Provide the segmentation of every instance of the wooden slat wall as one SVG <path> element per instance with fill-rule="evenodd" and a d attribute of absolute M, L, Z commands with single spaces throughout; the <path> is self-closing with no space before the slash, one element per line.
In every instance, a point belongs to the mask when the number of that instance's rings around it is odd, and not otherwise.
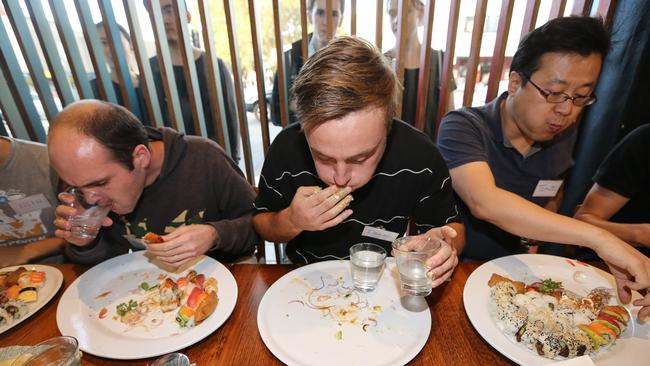
<path fill-rule="evenodd" d="M 452 73 L 455 47 L 458 25 L 460 6 L 460 0 L 452 0 L 449 13 L 449 21 L 447 37 L 441 77 L 441 82 L 440 95 L 438 103 L 438 114 L 436 122 L 436 135 L 441 120 L 447 110 L 448 100 L 451 96 L 451 88 L 453 77 Z"/>
<path fill-rule="evenodd" d="M 400 0 L 398 6 L 398 15 L 397 13 L 398 23 L 397 27 L 398 31 L 396 37 L 397 41 L 396 45 L 395 60 L 395 71 L 399 81 L 403 86 L 404 74 L 404 59 L 406 51 L 402 45 L 405 44 L 407 36 L 406 31 L 406 21 L 411 0 Z M 396 113 L 396 117 L 400 119 L 402 110 L 402 91 L 401 88 L 397 98 Z M 377 22 L 377 28 L 381 29 L 382 24 Z"/>
<path fill-rule="evenodd" d="M 502 0 L 501 9 L 498 22 L 496 39 L 490 68 L 490 72 L 488 82 L 488 87 L 486 95 L 486 103 L 492 100 L 497 96 L 499 84 L 503 70 L 503 66 L 508 35 L 510 28 L 514 4 L 514 0 Z"/>
<path fill-rule="evenodd" d="M 206 65 L 208 81 L 210 105 L 212 108 L 213 121 L 214 125 L 213 128 L 216 133 L 217 141 L 226 151 L 230 151 L 231 142 L 228 134 L 224 132 L 228 129 L 225 112 L 220 74 L 220 68 L 216 54 L 214 50 L 214 43 L 212 27 L 212 23 L 208 17 L 207 10 L 208 7 L 207 0 L 200 0 L 198 4 L 203 33 L 203 41 L 205 49 Z"/>
<path fill-rule="evenodd" d="M 467 64 L 466 80 L 463 101 L 463 106 L 471 106 L 476 82 L 477 69 L 480 61 L 480 52 L 485 21 L 488 0 L 477 0 L 475 12 L 474 16 L 472 36 L 469 58 Z"/>
<path fill-rule="evenodd" d="M 277 70 L 279 101 L 281 123 L 282 127 L 286 127 L 288 123 L 288 91 L 286 87 L 286 77 L 287 79 L 283 51 L 283 45 L 280 26 L 280 0 L 273 0 L 273 8 L 274 30 L 277 65 Z M 307 54 L 306 49 L 306 37 L 303 36 L 302 43 L 303 56 Z M 306 18 L 301 17 L 301 21 L 303 29 L 303 35 L 305 34 L 306 26 Z M 306 10 L 302 12 L 306 14 Z"/>
<path fill-rule="evenodd" d="M 357 25 L 357 1 L 355 0 L 351 0 L 350 8 L 351 6 L 350 13 L 351 25 L 350 30 L 351 28 L 350 34 L 354 37 L 357 33 L 356 27 Z"/>
<path fill-rule="evenodd" d="M 564 14 L 566 6 L 566 0 L 553 0 L 551 7 L 551 9 L 549 15 L 549 20 L 552 19 L 562 16 Z"/>
<path fill-rule="evenodd" d="M 375 40 L 375 44 L 377 48 L 382 49 L 382 40 L 383 36 L 382 32 L 383 12 L 383 6 L 384 0 L 376 0 L 376 12 L 375 19 L 376 23 Z"/>
<path fill-rule="evenodd" d="M 266 102 L 266 94 L 263 69 L 264 71 L 262 55 L 263 55 L 261 32 L 261 27 L 259 19 L 259 11 L 254 0 L 248 0 L 249 14 L 249 19 L 253 44 L 253 56 L 256 73 L 256 80 L 258 97 L 258 101 L 263 149 L 264 156 L 266 156 L 270 145 L 269 126 L 268 115 L 267 110 L 269 107 Z"/>
<path fill-rule="evenodd" d="M 248 121 L 246 111 L 244 107 L 244 100 L 242 78 L 242 74 L 240 65 L 239 48 L 237 42 L 237 36 L 234 16 L 233 5 L 230 0 L 223 0 L 224 10 L 226 17 L 226 24 L 228 31 L 228 36 L 231 59 L 232 70 L 234 82 L 236 103 L 238 112 L 239 124 L 245 163 L 247 179 L 251 185 L 255 186 L 255 179 L 250 142 L 250 136 L 248 128 Z"/>
<path fill-rule="evenodd" d="M 523 24 L 521 29 L 521 33 L 520 40 L 527 34 L 535 28 L 535 26 L 539 10 L 540 4 L 540 0 L 528 0 L 525 11 Z"/>
<path fill-rule="evenodd" d="M 435 4 L 435 0 L 428 0 L 424 10 L 424 33 L 419 67 L 420 71 L 418 77 L 418 89 L 416 107 L 416 113 L 415 126 L 420 130 L 424 130 L 426 114 L 426 109 L 428 98 L 428 94 L 433 91 L 429 91 L 429 81 L 431 77 L 437 77 L 429 74 L 431 69 L 428 65 L 432 62 L 431 58 L 432 54 L 429 49 L 429 45 L 431 44 Z"/>

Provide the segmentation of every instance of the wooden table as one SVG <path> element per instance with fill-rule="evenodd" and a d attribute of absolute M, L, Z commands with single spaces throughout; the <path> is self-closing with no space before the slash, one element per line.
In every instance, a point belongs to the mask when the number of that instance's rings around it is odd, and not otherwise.
<path fill-rule="evenodd" d="M 201 341 L 181 351 L 199 366 L 210 365 L 281 365 L 280 361 L 266 348 L 259 334 L 256 321 L 258 306 L 267 289 L 278 279 L 296 267 L 291 265 L 228 264 L 228 268 L 236 279 L 239 293 L 236 306 L 230 318 L 215 332 Z M 427 297 L 432 317 L 432 327 L 428 341 L 420 353 L 411 361 L 409 365 L 508 365 L 512 363 L 484 341 L 472 326 L 465 312 L 462 299 L 463 288 L 469 275 L 481 263 L 467 262 L 460 264 L 455 272 L 451 282 L 444 284 Z M 61 270 L 64 276 L 63 286 L 54 299 L 36 314 L 18 326 L 8 331 L 0 336 L 0 347 L 12 345 L 32 345 L 60 334 L 56 324 L 56 311 L 59 300 L 65 289 L 88 268 L 80 265 L 63 264 L 54 266 Z M 82 365 L 147 365 L 152 359 L 132 361 L 120 361 L 101 358 L 85 353 L 82 360 Z"/>

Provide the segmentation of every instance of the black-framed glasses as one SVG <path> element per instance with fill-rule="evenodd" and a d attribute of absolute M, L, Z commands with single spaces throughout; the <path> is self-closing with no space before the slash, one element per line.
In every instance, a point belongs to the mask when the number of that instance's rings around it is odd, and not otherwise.
<path fill-rule="evenodd" d="M 538 91 L 545 99 L 548 103 L 552 103 L 557 104 L 565 102 L 567 100 L 571 100 L 575 106 L 582 107 L 594 104 L 597 100 L 596 96 L 592 94 L 588 96 L 576 96 L 572 97 L 562 92 L 551 92 L 543 89 L 532 81 L 530 77 L 524 74 L 521 74 L 524 78 L 528 80 Z"/>

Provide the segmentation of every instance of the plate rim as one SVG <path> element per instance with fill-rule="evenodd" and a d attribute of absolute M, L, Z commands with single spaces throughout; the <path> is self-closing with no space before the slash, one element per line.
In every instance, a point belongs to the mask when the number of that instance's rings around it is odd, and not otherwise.
<path fill-rule="evenodd" d="M 145 347 L 137 349 L 137 356 L 133 351 L 117 355 L 114 353 L 109 353 L 103 348 L 98 350 L 86 347 L 83 342 L 79 342 L 80 350 L 95 356 L 116 360 L 139 360 L 154 357 L 181 350 L 199 342 L 211 335 L 223 326 L 228 320 L 233 312 L 238 300 L 238 287 L 237 282 L 232 273 L 224 264 L 206 255 L 202 260 L 198 262 L 192 267 L 186 269 L 190 269 L 206 260 L 214 263 L 209 263 L 214 266 L 214 270 L 223 270 L 227 274 L 225 278 L 218 278 L 219 288 L 226 280 L 232 288 L 233 291 L 225 292 L 226 296 L 220 290 L 219 295 L 219 303 L 225 311 L 223 321 L 219 323 L 219 321 L 207 328 L 206 332 L 195 335 L 183 342 L 179 342 L 173 346 L 147 352 Z M 56 317 L 57 327 L 62 335 L 68 335 L 77 337 L 76 331 L 82 331 L 75 326 L 71 326 L 64 321 L 65 317 L 61 305 L 70 301 L 66 298 L 71 296 L 73 290 L 79 283 L 84 275 L 94 270 L 100 270 L 99 267 L 109 267 L 112 263 L 124 261 L 129 257 L 133 258 L 131 261 L 143 260 L 145 251 L 135 251 L 137 252 L 127 253 L 112 258 L 98 264 L 90 268 L 74 280 L 62 295 L 57 308 Z M 149 345 L 153 344 L 162 339 L 158 338 L 149 340 L 141 340 Z M 152 264 L 152 269 L 162 272 L 169 272 Z M 121 275 L 117 272 L 113 278 Z M 82 328 L 85 331 L 89 328 Z M 227 297 L 228 301 L 224 301 Z M 186 335 L 186 333 L 180 335 Z"/>
<path fill-rule="evenodd" d="M 285 351 L 276 349 L 275 344 L 269 346 L 271 336 L 270 330 L 262 329 L 264 308 L 271 306 L 266 304 L 273 290 L 278 290 L 283 285 L 292 280 L 291 276 L 300 276 L 300 273 L 319 267 L 327 267 L 332 265 L 349 267 L 349 260 L 329 260 L 309 264 L 296 268 L 285 274 L 274 282 L 266 291 L 259 304 L 256 317 L 258 332 L 266 348 L 281 362 L 288 365 L 303 365 L 297 360 Z M 432 320 L 431 309 L 427 303 L 426 319 L 428 324 L 426 327 L 426 337 L 422 337 L 423 339 L 422 344 L 414 347 L 412 352 L 403 352 L 403 356 L 393 364 L 406 364 L 415 358 L 422 350 L 426 345 L 431 335 Z M 388 275 L 387 271 L 390 271 L 395 265 L 393 258 L 386 258 L 386 264 L 382 278 Z"/>
<path fill-rule="evenodd" d="M 42 309 L 46 305 L 57 295 L 63 284 L 63 274 L 59 269 L 50 265 L 42 264 L 26 264 L 20 265 L 8 266 L 0 269 L 0 272 L 4 272 L 14 270 L 20 267 L 24 267 L 28 269 L 33 268 L 38 271 L 46 272 L 46 281 L 53 276 L 55 278 L 54 283 L 54 287 L 50 293 L 45 295 L 43 301 L 38 301 L 34 309 L 30 309 L 30 312 L 25 316 L 15 321 L 4 329 L 0 328 L 0 335 L 6 332 L 25 321 Z"/>

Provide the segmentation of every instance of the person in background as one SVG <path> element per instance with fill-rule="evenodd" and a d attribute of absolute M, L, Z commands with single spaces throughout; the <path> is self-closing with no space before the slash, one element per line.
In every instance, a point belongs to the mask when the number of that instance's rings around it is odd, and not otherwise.
<path fill-rule="evenodd" d="M 146 106 L 139 79 L 139 74 L 133 48 L 131 42 L 130 36 L 126 29 L 121 25 L 117 24 L 120 33 L 120 37 L 124 51 L 130 79 L 135 92 L 136 97 L 138 101 L 141 114 L 140 120 L 146 125 L 150 125 L 149 119 L 146 110 Z M 102 46 L 103 51 L 109 70 L 111 82 L 117 99 L 117 103 L 124 106 L 124 102 L 125 98 L 122 94 L 120 87 L 121 81 L 116 72 L 116 68 L 110 46 L 110 38 L 107 34 L 104 21 L 95 24 L 97 30 L 97 34 Z M 95 96 L 99 97 L 98 82 L 96 78 L 90 81 L 93 92 Z"/>
<path fill-rule="evenodd" d="M 583 203 L 576 212 L 576 218 L 607 230 L 633 246 L 639 247 L 639 251 L 650 257 L 650 194 L 647 190 L 650 186 L 650 124 L 646 124 L 635 129 L 619 142 L 602 162 L 593 179 L 595 183 L 587 195 Z"/>
<path fill-rule="evenodd" d="M 605 57 L 610 47 L 610 38 L 600 19 L 585 17 L 555 18 L 531 33 L 522 40 L 513 58 L 509 75 L 508 90 L 487 105 L 475 108 L 464 108 L 450 112 L 443 118 L 438 136 L 438 146 L 449 167 L 454 189 L 462 201 L 461 208 L 468 244 L 463 255 L 469 259 L 486 260 L 517 253 L 536 251 L 528 246 L 531 240 L 584 246 L 594 250 L 609 266 L 616 279 L 621 300 L 629 303 L 631 289 L 640 290 L 650 288 L 650 259 L 605 230 L 556 213 L 562 198 L 561 187 L 566 173 L 573 163 L 572 155 L 577 133 L 577 120 L 585 107 L 597 101 L 593 92 Z M 634 304 L 644 306 L 639 318 L 650 314 L 650 294 Z"/>
<path fill-rule="evenodd" d="M 196 136 L 186 136 L 166 127 L 156 129 L 143 126 L 128 110 L 115 104 L 94 100 L 82 100 L 69 105 L 56 116 L 51 124 L 48 139 L 48 153 L 53 167 L 64 182 L 81 190 L 89 203 L 107 204 L 112 201 L 111 214 L 103 222 L 103 226 L 96 239 L 81 239 L 72 235 L 68 218 L 77 211 L 63 203 L 56 208 L 56 235 L 67 240 L 66 255 L 75 263 L 94 264 L 142 247 L 141 239 L 149 232 L 162 235 L 164 243 L 148 245 L 148 252 L 174 268 L 204 253 L 223 261 L 230 261 L 254 253 L 258 238 L 251 224 L 252 205 L 255 193 L 237 166 L 214 141 Z"/>
<path fill-rule="evenodd" d="M 308 35 L 308 58 L 327 44 L 331 40 L 328 36 L 327 27 L 326 0 L 300 0 L 303 1 L 308 1 L 307 8 L 308 13 L 307 15 L 308 21 L 313 27 L 313 32 Z M 292 43 L 291 50 L 286 51 L 283 56 L 285 61 L 285 78 L 286 90 L 289 94 L 287 97 L 290 103 L 288 114 L 289 119 L 288 124 L 296 124 L 295 107 L 291 102 L 291 87 L 300 70 L 305 62 L 302 52 L 302 39 Z M 280 98 L 279 83 L 277 71 L 274 76 L 271 103 L 271 120 L 274 125 L 281 126 L 281 121 Z M 342 25 L 345 6 L 345 0 L 332 1 L 332 21 L 334 25 L 333 35 L 336 35 L 338 28 Z"/>
<path fill-rule="evenodd" d="M 425 5 L 421 0 L 405 0 L 407 4 L 407 14 L 404 27 L 406 34 L 405 44 L 401 46 L 405 49 L 403 62 L 404 72 L 401 119 L 414 127 L 416 120 L 416 110 L 421 52 L 422 48 L 417 29 L 422 25 Z M 438 103 L 441 86 L 443 51 L 430 49 L 429 80 L 428 95 L 425 113 L 425 119 L 424 132 L 433 139 L 435 138 L 435 123 L 438 113 Z M 398 12 L 399 0 L 387 0 L 387 11 L 390 18 L 391 29 L 394 35 L 398 37 Z M 395 69 L 397 54 L 397 39 L 394 47 L 385 53 Z M 449 97 L 447 110 L 454 110 L 453 98 Z M 450 91 L 455 90 L 455 84 L 452 78 Z"/>
<path fill-rule="evenodd" d="M 56 196 L 58 180 L 55 173 L 51 170 L 47 153 L 47 147 L 43 144 L 0 136 L 0 268 L 13 265 L 42 262 L 50 263 L 63 261 L 62 250 L 65 240 L 55 237 L 54 210 L 58 202 Z"/>
<path fill-rule="evenodd" d="M 196 131 L 193 123 L 192 110 L 188 89 L 191 83 L 185 79 L 183 68 L 183 55 L 181 51 L 182 33 L 176 24 L 177 5 L 175 0 L 159 0 L 170 53 L 177 90 L 180 102 L 185 132 L 191 135 L 197 135 L 201 131 Z M 220 82 L 222 88 L 223 102 L 230 148 L 228 152 L 235 162 L 239 163 L 241 157 L 239 149 L 240 143 L 238 111 L 236 107 L 233 78 L 229 69 L 221 58 L 217 58 Z M 205 52 L 198 48 L 192 46 L 192 53 L 194 58 L 199 86 L 200 95 L 197 96 L 202 104 L 205 118 L 207 137 L 215 141 L 217 140 L 215 121 L 213 114 L 213 107 L 210 101 L 207 66 Z M 157 56 L 153 56 L 150 61 L 164 122 L 170 127 L 171 120 L 164 91 L 160 65 Z M 147 10 L 151 11 L 151 0 L 144 0 L 144 4 Z M 191 22 L 191 14 L 188 10 L 186 16 L 187 23 Z"/>
<path fill-rule="evenodd" d="M 353 243 L 370 242 L 383 246 L 390 254 L 391 241 L 407 233 L 442 241 L 442 249 L 427 261 L 435 287 L 450 277 L 458 261 L 457 256 L 464 244 L 462 225 L 459 220 L 448 171 L 441 156 L 430 139 L 420 131 L 394 118 L 398 88 L 396 75 L 385 58 L 374 46 L 357 37 L 339 37 L 318 51 L 306 62 L 294 84 L 297 117 L 301 123 L 284 129 L 273 142 L 263 166 L 253 222 L 258 233 L 267 241 L 288 242 L 287 254 L 294 263 L 310 263 L 332 259 L 347 259 Z"/>

